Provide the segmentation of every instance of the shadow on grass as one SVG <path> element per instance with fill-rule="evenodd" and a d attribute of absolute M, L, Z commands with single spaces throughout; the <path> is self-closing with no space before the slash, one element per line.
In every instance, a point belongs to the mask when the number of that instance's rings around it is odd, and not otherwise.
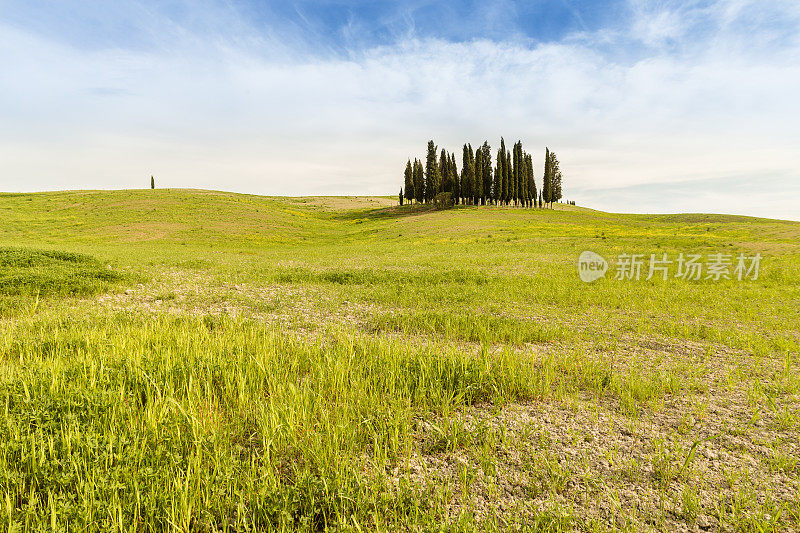
<path fill-rule="evenodd" d="M 355 221 L 367 219 L 372 220 L 393 219 L 414 216 L 419 216 L 449 209 L 457 209 L 462 206 L 438 207 L 429 204 L 415 205 L 395 206 L 391 207 L 349 210 L 344 212 L 333 213 L 330 217 L 336 220 L 344 220 Z"/>

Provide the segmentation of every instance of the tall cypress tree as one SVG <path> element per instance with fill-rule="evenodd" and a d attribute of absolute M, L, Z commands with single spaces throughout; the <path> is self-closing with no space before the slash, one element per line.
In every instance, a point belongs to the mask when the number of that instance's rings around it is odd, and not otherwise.
<path fill-rule="evenodd" d="M 521 144 L 519 141 L 514 144 L 512 156 L 513 165 L 511 177 L 511 187 L 510 198 L 513 202 L 515 206 L 518 204 L 520 189 L 519 184 L 520 172 L 522 168 L 520 157 L 520 148 Z"/>
<path fill-rule="evenodd" d="M 542 198 L 546 204 L 550 202 L 551 178 L 551 173 L 550 166 L 551 160 L 549 148 L 546 147 L 545 164 L 544 172 L 543 177 L 542 194 Z"/>
<path fill-rule="evenodd" d="M 413 182 L 414 198 L 419 204 L 425 201 L 425 183 L 423 166 L 421 162 L 415 158 L 413 166 Z"/>
<path fill-rule="evenodd" d="M 464 203 L 467 204 L 472 194 L 471 186 L 473 181 L 471 177 L 471 173 L 474 173 L 474 167 L 471 167 L 470 163 L 469 150 L 468 144 L 464 144 L 462 151 L 462 168 L 461 172 L 462 194 L 464 198 Z"/>
<path fill-rule="evenodd" d="M 528 200 L 528 207 L 535 207 L 536 197 L 537 199 L 537 191 L 535 181 L 533 166 L 532 155 L 527 154 L 526 161 L 527 184 Z"/>
<path fill-rule="evenodd" d="M 475 185 L 474 196 L 476 205 L 480 205 L 483 201 L 484 197 L 483 194 L 483 167 L 484 163 L 482 147 L 479 146 L 475 152 L 474 156 L 475 164 L 474 162 L 475 174 Z"/>
<path fill-rule="evenodd" d="M 551 203 L 559 201 L 562 197 L 562 174 L 560 170 L 559 163 L 555 153 L 551 151 L 550 154 L 551 162 L 549 167 L 551 174 Z"/>
<path fill-rule="evenodd" d="M 459 177 L 458 170 L 455 153 L 451 152 L 448 158 L 449 162 L 450 176 L 451 188 L 451 192 L 455 193 L 457 187 L 460 189 L 460 181 Z M 457 201 L 458 197 L 454 194 L 453 195 L 455 200 Z"/>
<path fill-rule="evenodd" d="M 475 162 L 475 154 L 471 145 L 472 144 L 468 144 L 468 156 L 470 168 L 471 169 L 469 174 L 470 180 L 470 186 L 469 184 L 470 192 L 470 203 L 474 206 L 477 202 L 476 198 L 477 194 L 477 176 Z"/>
<path fill-rule="evenodd" d="M 493 190 L 493 194 L 492 194 L 495 205 L 500 205 L 503 198 L 503 167 L 505 163 L 505 158 L 502 146 L 497 152 L 496 165 L 494 171 Z"/>
<path fill-rule="evenodd" d="M 483 174 L 482 178 L 483 182 L 482 197 L 482 202 L 484 205 L 491 200 L 492 192 L 493 171 L 492 166 L 491 149 L 486 140 L 483 144 L 481 149 L 483 153 Z"/>
<path fill-rule="evenodd" d="M 426 203 L 432 201 L 438 192 L 439 184 L 441 180 L 439 165 L 437 161 L 437 148 L 432 139 L 428 144 L 425 168 L 425 199 Z"/>
<path fill-rule="evenodd" d="M 414 197 L 414 189 L 413 170 L 410 158 L 407 163 L 406 168 L 404 174 L 404 195 L 406 199 L 411 203 Z"/>
<path fill-rule="evenodd" d="M 528 185 L 529 182 L 528 177 L 528 154 L 522 149 L 520 159 L 521 168 L 520 175 L 520 186 L 521 190 L 520 195 L 520 202 L 522 207 L 528 207 L 528 194 L 529 196 Z"/>
<path fill-rule="evenodd" d="M 456 173 L 453 194 L 454 203 L 457 205 L 461 203 L 461 199 L 463 195 L 464 185 L 463 173 L 464 173 L 463 166 L 460 177 Z"/>
<path fill-rule="evenodd" d="M 507 183 L 506 194 L 506 204 L 509 205 L 511 204 L 513 191 L 512 190 L 513 175 L 512 162 L 512 156 L 511 152 L 506 152 L 506 163 L 504 166 L 504 171 L 506 175 L 503 180 Z"/>
<path fill-rule="evenodd" d="M 498 154 L 497 170 L 499 171 L 498 181 L 499 185 L 499 202 L 503 204 L 507 201 L 508 187 L 507 157 L 506 159 L 507 151 L 504 144 L 504 140 L 501 136 L 501 143 L 500 150 Z"/>
<path fill-rule="evenodd" d="M 449 182 L 450 178 L 449 159 L 448 155 L 445 149 L 441 149 L 439 163 L 439 167 L 441 176 L 439 185 L 437 188 L 437 193 L 446 191 L 450 190 L 450 184 Z"/>

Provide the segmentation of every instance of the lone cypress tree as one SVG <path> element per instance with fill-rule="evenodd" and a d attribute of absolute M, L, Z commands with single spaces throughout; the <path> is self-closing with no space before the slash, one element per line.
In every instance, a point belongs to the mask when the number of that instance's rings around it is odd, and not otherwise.
<path fill-rule="evenodd" d="M 404 193 L 403 192 L 403 188 L 401 187 L 399 194 L 399 205 L 402 206 L 403 204 Z"/>
<path fill-rule="evenodd" d="M 154 178 L 151 174 L 151 190 L 153 190 L 155 189 Z"/>
<path fill-rule="evenodd" d="M 414 187 L 413 170 L 410 158 L 407 163 L 406 168 L 404 174 L 404 195 L 407 200 L 411 203 L 414 197 Z"/>

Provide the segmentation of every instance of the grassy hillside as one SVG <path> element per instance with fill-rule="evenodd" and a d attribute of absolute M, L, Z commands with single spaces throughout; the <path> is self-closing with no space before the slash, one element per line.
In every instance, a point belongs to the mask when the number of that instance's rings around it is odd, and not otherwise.
<path fill-rule="evenodd" d="M 799 369 L 800 223 L 717 215 L 619 215 L 566 206 L 553 210 L 460 207 L 443 211 L 396 205 L 388 198 L 274 198 L 205 191 L 147 190 L 0 194 L 0 399 L 6 410 L 0 418 L 0 524 L 35 528 L 176 530 L 359 529 L 526 530 L 706 529 L 779 530 L 800 526 Z M 620 254 L 763 254 L 758 281 L 659 279 L 620 282 L 612 276 L 587 285 L 578 279 L 576 261 L 585 249 L 612 260 Z"/>

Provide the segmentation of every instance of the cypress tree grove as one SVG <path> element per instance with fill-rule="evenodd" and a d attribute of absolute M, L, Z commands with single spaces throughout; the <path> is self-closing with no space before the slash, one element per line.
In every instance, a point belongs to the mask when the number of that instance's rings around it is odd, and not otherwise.
<path fill-rule="evenodd" d="M 404 195 L 407 200 L 411 203 L 414 197 L 414 187 L 413 170 L 410 158 L 407 163 L 406 168 L 404 174 Z"/>
<path fill-rule="evenodd" d="M 534 176 L 534 167 L 532 155 L 526 152 L 521 141 L 515 142 L 511 150 L 507 149 L 502 136 L 493 167 L 491 148 L 486 140 L 475 150 L 469 142 L 462 146 L 462 165 L 459 171 L 455 153 L 437 147 L 432 139 L 428 142 L 426 160 L 408 159 L 404 174 L 403 201 L 407 203 L 430 203 L 439 193 L 448 192 L 454 204 L 477 205 L 512 205 L 528 208 L 545 207 L 561 200 L 563 177 L 556 154 L 546 147 L 541 188 L 537 186 Z"/>

